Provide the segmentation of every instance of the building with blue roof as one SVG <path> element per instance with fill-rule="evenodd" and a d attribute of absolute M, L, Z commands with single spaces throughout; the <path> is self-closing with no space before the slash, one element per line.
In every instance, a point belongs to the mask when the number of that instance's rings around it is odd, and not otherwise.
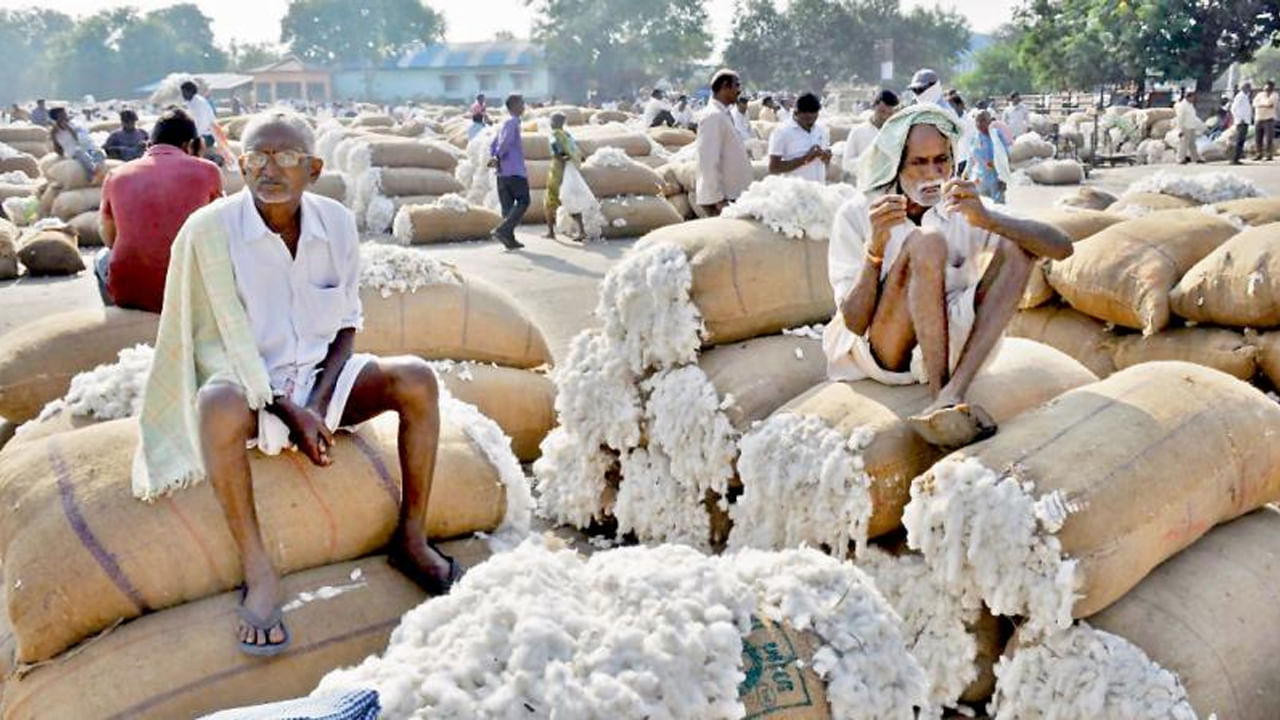
<path fill-rule="evenodd" d="M 412 100 L 440 102 L 469 102 L 479 92 L 499 101 L 510 93 L 520 93 L 530 100 L 537 101 L 549 98 L 551 82 L 544 49 L 528 41 L 513 40 L 469 43 L 437 43 L 413 49 L 374 68 L 338 68 L 332 72 L 332 95 L 340 99 L 390 103 Z"/>

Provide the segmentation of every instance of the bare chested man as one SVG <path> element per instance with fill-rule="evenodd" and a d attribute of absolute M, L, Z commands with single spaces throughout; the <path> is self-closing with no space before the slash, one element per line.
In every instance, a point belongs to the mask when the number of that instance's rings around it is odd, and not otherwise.
<path fill-rule="evenodd" d="M 829 273 L 839 311 L 823 335 L 832 380 L 872 379 L 888 384 L 928 383 L 936 398 L 932 404 L 909 422 L 928 442 L 944 448 L 958 447 L 995 432 L 994 422 L 983 409 L 965 403 L 965 395 L 974 377 L 993 352 L 1017 306 L 1036 257 L 1063 259 L 1073 252 L 1069 238 L 1048 224 L 1006 215 L 982 200 L 973 183 L 955 179 L 955 147 L 962 130 L 955 115 L 931 103 L 902 108 L 884 124 L 860 171 L 869 192 L 847 202 L 836 215 L 829 251 Z"/>
<path fill-rule="evenodd" d="M 227 338 L 223 315 L 216 329 L 195 327 L 197 394 L 194 398 L 202 472 L 214 488 L 241 556 L 246 584 L 236 637 L 244 653 L 271 656 L 285 650 L 291 638 L 281 616 L 282 589 L 279 576 L 265 548 L 255 510 L 249 451 L 276 453 L 291 445 L 317 465 L 328 466 L 335 433 L 389 411 L 399 414 L 399 458 L 404 487 L 398 529 L 388 549 L 394 564 L 432 594 L 446 593 L 461 573 L 458 564 L 427 543 L 424 524 L 440 432 L 436 378 L 425 361 L 413 357 L 381 358 L 353 352 L 354 336 L 363 321 L 359 295 L 359 240 L 353 215 L 339 203 L 305 191 L 320 174 L 323 162 L 314 156 L 313 131 L 299 115 L 272 113 L 254 118 L 245 129 L 239 165 L 246 179 L 246 189 L 194 213 L 178 236 L 193 246 L 225 245 L 235 280 L 224 279 L 233 300 L 239 298 L 250 333 L 237 336 L 256 347 L 262 366 L 244 375 L 269 379 L 270 401 L 260 410 L 252 410 L 244 384 L 226 380 L 226 372 L 203 378 L 202 365 L 234 353 L 226 348 L 211 356 L 200 340 L 219 331 Z M 146 402 L 153 402 L 152 385 L 167 342 L 164 317 Z M 145 457 L 151 473 L 165 464 L 161 446 Z M 166 293 L 165 313 L 178 312 Z M 205 274 L 219 272 L 213 264 L 200 267 Z M 144 440 L 149 412 L 143 404 Z M 214 290 L 208 302 L 218 304 Z"/>

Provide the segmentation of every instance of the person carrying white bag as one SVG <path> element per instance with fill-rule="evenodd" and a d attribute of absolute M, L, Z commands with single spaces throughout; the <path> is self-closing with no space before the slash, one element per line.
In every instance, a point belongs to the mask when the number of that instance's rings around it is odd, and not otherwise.
<path fill-rule="evenodd" d="M 577 226 L 578 234 L 574 239 L 584 243 L 588 237 L 588 231 L 584 224 L 584 214 L 595 212 L 599 214 L 599 205 L 578 167 L 582 159 L 582 154 L 573 138 L 565 129 L 565 116 L 561 113 L 555 113 L 551 116 L 552 136 L 551 146 L 553 158 L 548 175 L 545 199 L 545 210 L 548 227 L 547 238 L 552 239 L 556 238 L 557 214 L 562 208 Z"/>

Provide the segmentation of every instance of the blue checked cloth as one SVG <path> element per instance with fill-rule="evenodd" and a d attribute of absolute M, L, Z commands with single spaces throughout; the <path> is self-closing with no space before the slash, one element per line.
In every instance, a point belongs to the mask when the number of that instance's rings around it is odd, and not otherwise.
<path fill-rule="evenodd" d="M 379 694 L 373 690 L 357 690 L 236 709 L 225 710 L 205 716 L 200 720 L 376 720 L 380 711 Z"/>

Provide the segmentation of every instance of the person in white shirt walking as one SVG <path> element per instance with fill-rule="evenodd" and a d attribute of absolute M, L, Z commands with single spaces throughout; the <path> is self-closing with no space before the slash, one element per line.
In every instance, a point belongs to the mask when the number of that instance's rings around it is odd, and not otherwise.
<path fill-rule="evenodd" d="M 1179 163 L 1185 164 L 1193 161 L 1198 164 L 1203 162 L 1198 152 L 1197 141 L 1200 134 L 1205 128 L 1205 123 L 1199 118 L 1195 108 L 1194 102 L 1196 95 L 1193 90 L 1187 90 L 1175 106 L 1175 122 L 1180 135 Z"/>
<path fill-rule="evenodd" d="M 1269 80 L 1265 85 L 1264 89 L 1253 98 L 1253 105 L 1255 125 L 1255 159 L 1271 161 L 1274 157 L 1274 145 L 1277 104 L 1280 97 L 1276 90 L 1274 80 Z"/>
<path fill-rule="evenodd" d="M 734 127 L 728 108 L 735 104 L 741 93 L 741 80 L 735 71 L 724 69 L 717 72 L 711 82 L 712 97 L 707 109 L 699 123 L 697 145 L 699 170 L 694 199 L 711 215 L 718 215 L 728 204 L 737 199 L 752 181 L 753 175 L 749 157 L 743 139 Z"/>
<path fill-rule="evenodd" d="M 1233 120 L 1233 125 L 1236 135 L 1233 155 L 1231 165 L 1239 165 L 1243 156 L 1249 125 L 1253 124 L 1253 108 L 1251 100 L 1252 90 L 1251 82 L 1245 81 L 1233 99 L 1230 110 Z"/>
<path fill-rule="evenodd" d="M 880 128 L 899 107 L 899 97 L 889 89 L 881 89 L 872 102 L 872 115 L 868 122 L 859 124 L 852 129 L 846 141 L 842 162 L 845 181 L 860 187 L 857 176 L 858 159 L 861 154 L 873 145 Z"/>
<path fill-rule="evenodd" d="M 191 81 L 186 81 L 181 84 L 180 89 L 186 105 L 186 110 L 196 124 L 198 132 L 204 145 L 204 157 L 214 162 L 220 166 L 224 166 L 224 160 L 218 150 L 216 123 L 216 114 L 210 102 L 203 96 L 199 94 L 197 85 Z"/>
<path fill-rule="evenodd" d="M 1030 129 L 1030 110 L 1023 104 L 1019 93 L 1014 92 L 1009 95 L 1010 106 L 1003 112 L 1003 120 L 1010 130 L 1014 138 L 1020 137 Z"/>
<path fill-rule="evenodd" d="M 779 127 L 772 133 L 769 144 L 769 174 L 787 175 L 825 184 L 828 164 L 832 157 L 827 129 L 817 122 L 822 107 L 817 96 L 807 92 L 797 99 L 792 120 Z"/>

